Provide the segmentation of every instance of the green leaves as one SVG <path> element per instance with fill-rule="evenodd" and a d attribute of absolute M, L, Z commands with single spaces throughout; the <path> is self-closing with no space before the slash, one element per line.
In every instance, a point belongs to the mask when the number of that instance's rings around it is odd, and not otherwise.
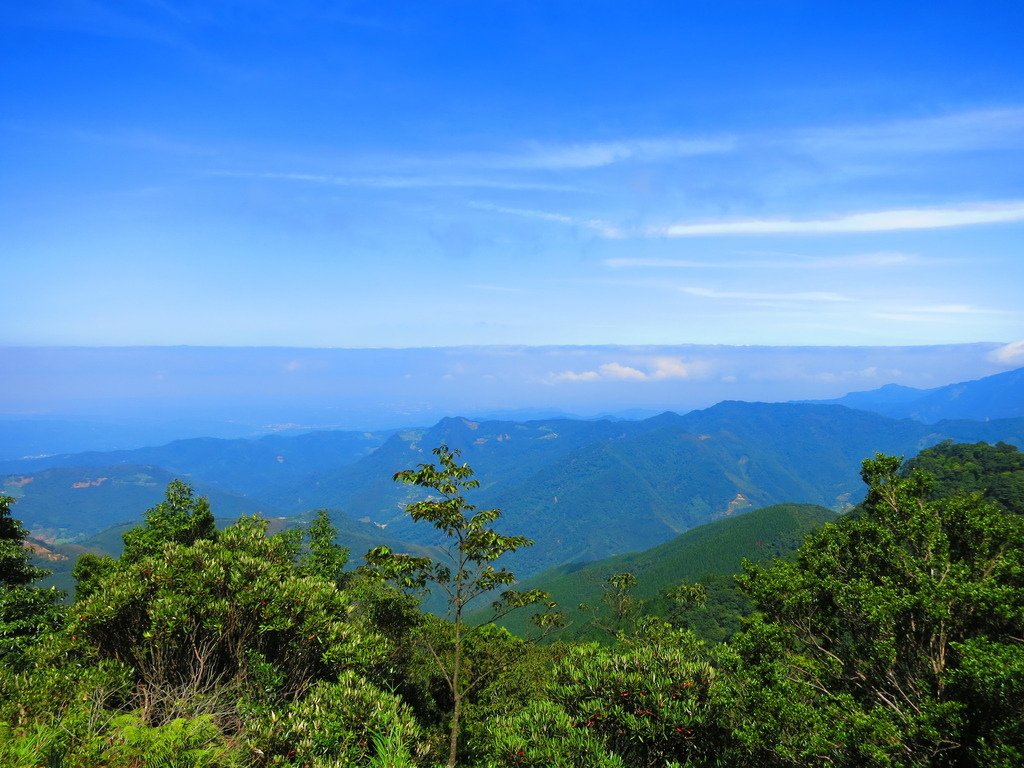
<path fill-rule="evenodd" d="M 165 544 L 172 543 L 188 545 L 200 539 L 213 539 L 217 536 L 214 518 L 206 497 L 194 498 L 192 487 L 179 480 L 174 480 L 167 487 L 165 500 L 146 512 L 144 525 L 132 529 L 124 535 L 124 550 L 121 560 L 129 562 L 159 553 Z"/>
<path fill-rule="evenodd" d="M 39 636 L 59 625 L 63 612 L 59 604 L 63 594 L 54 589 L 39 589 L 31 586 L 32 582 L 48 574 L 29 562 L 29 551 L 24 544 L 27 534 L 20 521 L 11 516 L 12 497 L 0 495 L 0 663 L 18 667 L 25 663 L 24 655 Z"/>
<path fill-rule="evenodd" d="M 442 445 L 432 450 L 439 464 L 420 464 L 417 469 L 400 471 L 393 476 L 396 481 L 429 489 L 440 495 L 412 502 L 406 508 L 412 520 L 429 522 L 449 539 L 449 564 L 432 562 L 429 558 L 394 552 L 383 546 L 369 551 L 366 556 L 367 569 L 405 589 L 425 591 L 430 583 L 440 588 L 448 600 L 450 617 L 461 625 L 462 609 L 482 595 L 515 582 L 514 574 L 506 569 L 497 569 L 490 564 L 505 554 L 533 544 L 531 540 L 522 536 L 500 534 L 489 526 L 501 517 L 498 509 L 477 511 L 462 495 L 467 490 L 477 488 L 479 484 L 468 464 L 458 462 L 459 452 Z M 526 605 L 509 606 L 499 600 L 502 609 Z"/>
<path fill-rule="evenodd" d="M 308 550 L 303 559 L 302 570 L 308 574 L 321 577 L 333 582 L 341 587 L 346 582 L 345 567 L 348 561 L 349 550 L 336 544 L 337 531 L 332 524 L 327 510 L 322 509 L 317 511 L 316 516 L 307 531 Z"/>
<path fill-rule="evenodd" d="M 827 526 L 804 543 L 794 562 L 777 563 L 768 569 L 748 567 L 741 583 L 763 613 L 763 623 L 755 623 L 739 640 L 752 680 L 747 704 L 761 721 L 776 721 L 771 750 L 777 757 L 814 742 L 797 723 L 809 717 L 819 735 L 832 734 L 818 747 L 839 763 L 874 764 L 894 760 L 923 765 L 940 753 L 971 761 L 994 744 L 1006 744 L 1006 731 L 996 732 L 1001 713 L 990 703 L 986 715 L 975 697 L 972 707 L 952 683 L 965 680 L 966 650 L 981 647 L 1014 650 L 1024 636 L 1024 521 L 975 495 L 932 496 L 933 482 L 920 471 L 901 472 L 899 458 L 879 455 L 864 462 L 862 476 L 870 484 L 862 513 Z M 790 718 L 784 713 L 798 702 L 807 701 L 805 714 Z M 837 744 L 843 744 L 844 756 L 837 756 Z M 1015 665 L 1001 667 L 1010 676 Z M 987 676 L 1000 667 L 985 667 Z M 831 713 L 821 723 L 819 712 Z"/>
<path fill-rule="evenodd" d="M 0 494 L 0 587 L 23 587 L 47 575 L 47 572 L 32 565 L 29 560 L 29 552 L 24 545 L 27 534 L 20 520 L 11 517 L 11 508 L 15 501 L 13 497 Z"/>
<path fill-rule="evenodd" d="M 479 630 L 466 625 L 463 613 L 473 601 L 499 588 L 516 583 L 514 573 L 490 564 L 504 554 L 534 544 L 526 537 L 503 535 L 489 527 L 501 517 L 498 509 L 477 511 L 464 497 L 464 492 L 480 486 L 468 464 L 458 462 L 459 452 L 443 444 L 432 450 L 439 464 L 421 464 L 415 469 L 400 471 L 393 476 L 395 481 L 428 489 L 436 494 L 409 504 L 406 509 L 412 520 L 428 522 L 447 537 L 447 563 L 438 563 L 427 558 L 392 552 L 388 547 L 377 547 L 366 554 L 366 570 L 407 590 L 426 591 L 431 583 L 439 588 L 447 599 L 448 615 L 452 622 L 451 658 L 445 650 L 432 641 L 429 634 L 423 634 L 436 668 L 447 684 L 454 702 L 450 724 L 448 766 L 454 768 L 457 758 L 463 700 L 493 672 L 474 674 L 465 666 L 464 645 Z M 507 589 L 493 605 L 495 618 L 515 609 L 547 600 L 547 595 L 538 591 L 518 593 Z"/>
<path fill-rule="evenodd" d="M 276 670 L 282 682 L 278 695 L 288 698 L 303 690 L 311 681 L 328 678 L 346 668 L 369 670 L 384 662 L 389 645 L 356 610 L 355 602 L 337 587 L 337 551 L 320 547 L 322 573 L 310 573 L 310 561 L 300 559 L 300 539 L 290 531 L 268 537 L 266 521 L 245 517 L 213 539 L 200 539 L 189 545 L 165 541 L 159 554 L 123 561 L 100 577 L 88 597 L 77 603 L 70 632 L 90 645 L 100 657 L 116 659 L 130 666 L 137 676 L 144 719 L 154 723 L 194 713 L 181 709 L 181 702 L 215 693 L 228 694 L 233 686 L 245 686 L 253 653 Z"/>
<path fill-rule="evenodd" d="M 714 765 L 716 760 L 726 761 L 731 746 L 719 697 L 718 675 L 707 647 L 693 635 L 653 621 L 641 625 L 639 632 L 612 649 L 594 643 L 567 647 L 556 664 L 546 692 L 548 701 L 533 704 L 520 714 L 499 722 L 491 765 L 598 765 L 663 766 L 672 761 L 693 765 Z"/>
<path fill-rule="evenodd" d="M 250 746 L 264 753 L 287 755 L 295 761 L 288 765 L 347 766 L 367 766 L 381 757 L 377 744 L 390 748 L 393 757 L 412 765 L 412 755 L 423 756 L 423 742 L 421 732 L 409 707 L 393 694 L 387 693 L 352 671 L 344 671 L 336 681 L 316 683 L 300 698 L 281 709 L 255 714 L 248 721 Z"/>

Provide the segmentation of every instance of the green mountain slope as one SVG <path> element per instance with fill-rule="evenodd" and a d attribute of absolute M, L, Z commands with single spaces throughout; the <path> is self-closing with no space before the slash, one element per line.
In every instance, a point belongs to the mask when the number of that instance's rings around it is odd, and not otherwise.
<path fill-rule="evenodd" d="M 567 614 L 571 624 L 558 635 L 563 638 L 588 637 L 602 632 L 591 627 L 592 613 L 578 608 L 582 602 L 598 610 L 598 619 L 608 611 L 602 611 L 602 595 L 608 576 L 628 571 L 638 578 L 633 596 L 648 603 L 651 610 L 664 611 L 668 607 L 659 598 L 661 591 L 682 581 L 706 580 L 710 576 L 728 576 L 739 572 L 743 560 L 760 561 L 788 554 L 796 549 L 807 534 L 837 517 L 831 510 L 815 505 L 779 504 L 699 526 L 651 549 L 619 555 L 582 565 L 564 565 L 544 572 L 524 581 L 520 588 L 538 588 L 548 591 Z M 513 631 L 523 633 L 528 629 L 528 615 L 512 614 L 504 624 Z M 728 580 L 724 592 L 719 588 L 717 595 L 719 602 L 728 591 Z M 713 603 L 708 610 L 715 611 Z"/>

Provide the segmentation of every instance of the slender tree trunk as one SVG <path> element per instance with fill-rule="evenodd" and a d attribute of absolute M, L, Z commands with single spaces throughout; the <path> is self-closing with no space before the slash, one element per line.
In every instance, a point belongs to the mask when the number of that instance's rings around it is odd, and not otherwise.
<path fill-rule="evenodd" d="M 462 698 L 460 674 L 461 668 L 461 605 L 456 610 L 454 656 L 454 662 L 452 678 L 452 690 L 454 703 L 450 729 L 450 741 L 447 768 L 456 768 L 457 752 L 460 724 L 460 718 Z"/>
<path fill-rule="evenodd" d="M 459 732 L 459 724 L 461 705 L 461 695 L 456 694 L 455 699 L 451 724 L 449 754 L 447 768 L 456 768 L 457 752 Z"/>

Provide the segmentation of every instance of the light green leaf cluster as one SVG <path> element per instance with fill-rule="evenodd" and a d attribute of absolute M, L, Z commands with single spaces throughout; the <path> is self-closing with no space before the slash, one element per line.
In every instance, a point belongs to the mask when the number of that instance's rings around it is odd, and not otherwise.
<path fill-rule="evenodd" d="M 600 764 L 634 766 L 663 766 L 675 761 L 689 765 L 717 765 L 731 747 L 722 704 L 723 687 L 716 668 L 716 653 L 690 632 L 676 629 L 657 621 L 643 622 L 635 634 L 621 636 L 620 645 L 611 648 L 595 643 L 571 646 L 554 666 L 544 706 L 531 706 L 518 715 L 502 720 L 492 759 L 494 765 L 515 765 L 521 757 L 530 765 L 539 765 L 557 747 L 548 741 L 557 737 L 588 755 L 600 755 L 603 763 L 571 762 L 567 765 Z"/>
<path fill-rule="evenodd" d="M 288 757 L 297 764 L 327 768 L 331 766 L 370 766 L 380 755 L 374 740 L 386 745 L 393 759 L 409 762 L 425 757 L 423 736 L 411 709 L 395 695 L 382 690 L 350 670 L 341 674 L 336 681 L 315 683 L 305 695 L 280 711 L 269 712 L 262 720 L 249 722 L 248 734 L 254 749 Z"/>

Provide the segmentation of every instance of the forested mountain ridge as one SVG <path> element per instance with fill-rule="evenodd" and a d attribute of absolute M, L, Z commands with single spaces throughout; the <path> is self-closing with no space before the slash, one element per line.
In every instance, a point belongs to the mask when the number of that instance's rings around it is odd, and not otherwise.
<path fill-rule="evenodd" d="M 726 402 L 705 410 L 681 415 L 668 413 L 638 422 L 472 422 L 462 419 L 446 419 L 430 430 L 395 435 L 377 452 L 321 480 L 304 502 L 366 516 L 399 537 L 430 544 L 430 533 L 420 531 L 401 514 L 402 505 L 412 497 L 407 489 L 393 487 L 383 466 L 410 465 L 423 460 L 422 446 L 443 441 L 460 450 L 477 471 L 482 483 L 476 503 L 504 510 L 503 524 L 538 541 L 537 547 L 509 558 L 521 573 L 529 574 L 559 563 L 588 560 L 656 545 L 692 527 L 720 517 L 772 504 L 795 501 L 842 509 L 857 503 L 862 484 L 855 467 L 859 457 L 881 451 L 910 456 L 942 440 L 998 440 L 1024 445 L 1024 419 L 985 423 L 955 422 L 928 425 L 835 406 Z"/>
<path fill-rule="evenodd" d="M 636 422 L 559 419 L 525 422 L 443 419 L 431 428 L 398 431 L 367 454 L 373 436 L 324 434 L 260 442 L 254 460 L 225 472 L 226 482 L 214 484 L 217 467 L 235 450 L 231 442 L 187 442 L 184 446 L 199 457 L 211 446 L 222 452 L 210 466 L 195 471 L 210 480 L 199 484 L 205 494 L 231 496 L 227 509 L 291 516 L 317 508 L 331 508 L 339 527 L 371 537 L 384 530 L 391 539 L 432 546 L 435 534 L 412 526 L 401 509 L 416 493 L 391 482 L 393 467 L 419 464 L 430 446 L 445 443 L 461 450 L 481 481 L 477 504 L 504 509 L 504 524 L 538 541 L 536 548 L 511 556 L 512 562 L 525 576 L 565 562 L 590 560 L 659 544 L 690 528 L 720 517 L 783 502 L 811 503 L 839 510 L 857 503 L 862 486 L 855 468 L 860 457 L 881 451 L 908 456 L 944 440 L 1004 442 L 1024 446 L 1024 420 L 952 421 L 931 425 L 830 405 L 727 402 L 683 415 L 669 413 Z M 15 474 L 3 477 L 5 492 L 20 497 L 26 523 L 32 528 L 98 530 L 88 499 L 112 492 L 114 485 L 74 487 L 130 468 L 92 466 L 60 485 L 46 484 L 45 475 Z M 101 518 L 112 523 L 136 518 L 160 491 L 149 482 L 145 504 L 136 494 L 105 496 Z M 317 453 L 316 445 L 337 438 L 343 447 L 335 455 Z"/>
<path fill-rule="evenodd" d="M 948 496 L 955 491 L 980 493 L 987 499 L 994 501 L 1008 511 L 1024 515 L 1024 454 L 1015 446 L 999 442 L 993 446 L 985 443 L 955 443 L 947 441 L 921 453 L 907 462 L 907 471 L 919 470 L 927 474 L 934 483 L 931 494 L 936 497 Z"/>
<path fill-rule="evenodd" d="M 1024 417 L 1024 367 L 971 381 L 961 382 L 926 390 L 891 384 L 875 390 L 851 393 L 836 399 L 824 401 L 810 401 L 822 404 L 835 404 L 874 412 L 894 418 L 911 418 L 929 423 L 952 419 L 986 420 Z"/>
<path fill-rule="evenodd" d="M 281 484 L 303 479 L 314 473 L 350 463 L 375 450 L 388 438 L 389 432 L 316 431 L 294 436 L 269 435 L 258 438 L 195 438 L 175 441 L 161 446 L 125 450 L 52 455 L 0 462 L 0 475 L 22 473 L 29 474 L 56 467 L 100 468 L 122 465 L 158 466 L 170 473 L 198 482 L 206 482 L 256 497 L 265 496 Z"/>

